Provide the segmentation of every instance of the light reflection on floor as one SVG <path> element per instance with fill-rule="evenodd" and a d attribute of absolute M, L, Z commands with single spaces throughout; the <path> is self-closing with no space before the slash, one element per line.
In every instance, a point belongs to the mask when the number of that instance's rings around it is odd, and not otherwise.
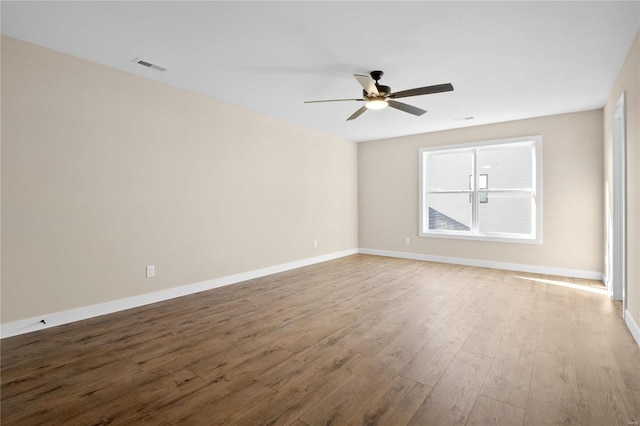
<path fill-rule="evenodd" d="M 608 290 L 605 288 L 597 288 L 584 285 L 573 284 L 565 282 L 560 281 L 529 277 L 519 276 L 515 276 L 515 278 L 548 284 L 555 285 L 568 288 L 589 292 L 606 295 L 608 294 Z"/>

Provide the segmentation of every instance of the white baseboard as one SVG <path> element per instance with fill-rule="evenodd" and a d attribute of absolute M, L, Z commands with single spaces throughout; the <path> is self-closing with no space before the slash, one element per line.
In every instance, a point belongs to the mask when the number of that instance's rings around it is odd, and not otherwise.
<path fill-rule="evenodd" d="M 474 259 L 460 258 L 430 255 L 424 254 L 384 250 L 360 248 L 358 253 L 408 259 L 462 265 L 497 269 L 542 274 L 596 280 L 604 280 L 604 275 L 600 272 L 551 267 L 532 265 L 508 263 Z"/>
<path fill-rule="evenodd" d="M 358 253 L 358 249 L 350 249 L 255 270 L 182 286 L 112 301 L 39 316 L 0 325 L 0 338 L 4 338 L 35 331 L 116 312 L 192 294 L 269 275 L 319 263 L 343 257 Z M 45 325 L 40 321 L 45 320 Z"/>
<path fill-rule="evenodd" d="M 448 257 L 405 252 L 361 248 L 351 249 L 264 268 L 178 287 L 107 302 L 39 316 L 0 325 L 0 339 L 112 313 L 188 295 L 273 274 L 319 263 L 358 253 L 417 260 L 517 271 L 588 279 L 603 280 L 605 276 L 599 272 L 521 264 L 517 264 L 471 259 Z M 640 343 L 640 331 L 635 321 L 627 311 L 625 316 L 625 320 L 635 339 Z M 47 324 L 42 323 L 43 318 Z"/>
<path fill-rule="evenodd" d="M 636 322 L 633 318 L 628 310 L 625 310 L 624 314 L 624 319 L 626 324 L 634 338 L 637 344 L 640 346 L 640 328 Z"/>

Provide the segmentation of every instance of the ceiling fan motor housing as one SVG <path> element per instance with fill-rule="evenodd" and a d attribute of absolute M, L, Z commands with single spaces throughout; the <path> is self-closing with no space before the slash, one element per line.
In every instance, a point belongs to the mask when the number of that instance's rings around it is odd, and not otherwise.
<path fill-rule="evenodd" d="M 375 81 L 375 85 L 380 95 L 373 97 L 375 96 L 370 96 L 364 91 L 365 98 L 385 98 L 389 96 L 392 92 L 389 86 L 382 85 L 377 82 L 382 78 L 384 72 L 379 70 L 371 71 L 370 74 L 371 78 Z"/>
<path fill-rule="evenodd" d="M 381 85 L 380 85 L 376 83 L 376 86 L 380 95 L 385 96 L 385 97 L 391 94 L 391 89 L 389 86 Z"/>
<path fill-rule="evenodd" d="M 388 97 L 391 93 L 391 89 L 389 86 L 381 85 L 380 85 L 376 83 L 376 87 L 379 93 L 379 95 L 377 96 L 368 94 L 366 90 L 363 90 L 363 96 L 365 99 L 380 98 L 384 98 Z"/>

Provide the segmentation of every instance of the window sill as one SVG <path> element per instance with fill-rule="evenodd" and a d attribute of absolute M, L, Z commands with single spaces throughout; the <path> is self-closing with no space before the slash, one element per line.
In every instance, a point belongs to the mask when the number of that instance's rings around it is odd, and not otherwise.
<path fill-rule="evenodd" d="M 521 237 L 513 236 L 483 235 L 475 235 L 462 233 L 442 232 L 420 232 L 419 237 L 430 238 L 453 239 L 465 240 L 489 242 L 510 243 L 523 244 L 542 245 L 542 238 L 534 238 L 526 236 Z"/>

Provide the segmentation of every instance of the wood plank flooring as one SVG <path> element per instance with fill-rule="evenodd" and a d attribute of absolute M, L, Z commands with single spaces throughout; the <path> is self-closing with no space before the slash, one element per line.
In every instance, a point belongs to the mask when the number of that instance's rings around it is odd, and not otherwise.
<path fill-rule="evenodd" d="M 348 425 L 630 425 L 640 420 L 640 349 L 622 322 L 619 303 L 611 302 L 607 295 L 586 291 L 603 289 L 598 282 L 364 255 L 356 255 L 148 306 L 2 340 L 1 345 L 1 419 L 3 425 L 171 425 Z"/>

